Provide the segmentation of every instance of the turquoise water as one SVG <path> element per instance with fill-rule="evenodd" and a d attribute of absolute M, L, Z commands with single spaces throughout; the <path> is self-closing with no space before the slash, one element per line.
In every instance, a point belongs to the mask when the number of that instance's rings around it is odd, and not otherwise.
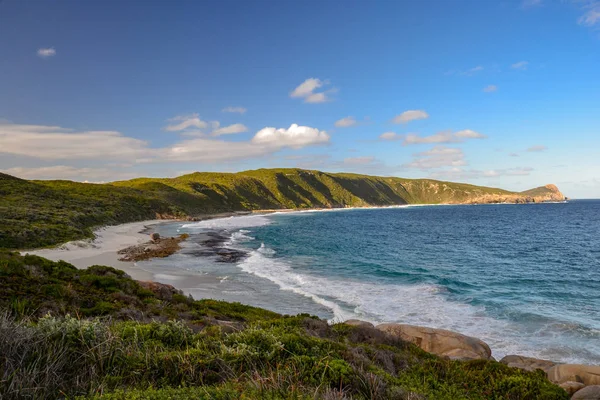
<path fill-rule="evenodd" d="M 287 313 L 308 312 L 334 320 L 358 318 L 376 322 L 401 322 L 450 329 L 481 338 L 490 344 L 496 357 L 516 353 L 567 362 L 600 363 L 600 201 L 574 201 L 562 204 L 402 207 L 381 209 L 359 209 L 324 212 L 304 212 L 242 217 L 165 226 L 163 232 L 176 231 L 192 233 L 192 237 L 183 252 L 176 257 L 160 261 L 162 267 L 220 277 L 218 290 L 191 292 L 197 297 L 214 297 L 245 302 Z M 230 237 L 223 246 L 248 251 L 248 256 L 234 264 L 220 263 L 209 257 L 194 257 L 192 250 L 203 245 L 193 241 L 194 235 L 208 231 L 223 231 Z M 158 267 L 154 260 L 146 267 Z"/>

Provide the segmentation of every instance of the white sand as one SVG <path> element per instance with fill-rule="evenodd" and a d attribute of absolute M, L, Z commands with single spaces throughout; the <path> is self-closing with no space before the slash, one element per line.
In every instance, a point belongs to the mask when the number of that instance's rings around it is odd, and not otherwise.
<path fill-rule="evenodd" d="M 153 274 L 136 267 L 136 263 L 119 261 L 117 251 L 127 247 L 149 241 L 149 235 L 140 232 L 153 225 L 168 222 L 164 220 L 150 220 L 113 226 L 105 227 L 94 232 L 96 239 L 76 241 L 66 243 L 56 248 L 27 251 L 22 252 L 41 256 L 55 261 L 63 260 L 72 264 L 78 268 L 86 268 L 92 265 L 108 265 L 123 270 L 135 280 L 153 280 Z"/>

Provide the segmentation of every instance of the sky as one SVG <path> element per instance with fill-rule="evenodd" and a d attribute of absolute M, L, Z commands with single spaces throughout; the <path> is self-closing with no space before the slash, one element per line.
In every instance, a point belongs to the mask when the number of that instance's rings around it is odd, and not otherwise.
<path fill-rule="evenodd" d="M 600 0 L 420 1 L 129 1 L 0 0 L 0 171 L 27 179 L 62 179 L 103 182 L 141 177 L 172 177 L 196 171 L 238 171 L 260 168 L 289 167 L 456 181 L 520 191 L 554 182 L 571 198 L 600 198 Z"/>

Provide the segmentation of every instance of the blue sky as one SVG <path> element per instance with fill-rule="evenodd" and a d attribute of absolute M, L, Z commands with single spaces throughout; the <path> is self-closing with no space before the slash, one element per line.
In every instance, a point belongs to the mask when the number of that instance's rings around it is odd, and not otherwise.
<path fill-rule="evenodd" d="M 418 178 L 427 177 L 521 190 L 554 182 L 570 197 L 600 197 L 600 2 L 595 0 L 559 1 L 544 0 L 510 1 L 300 1 L 172 1 L 27 1 L 0 0 L 0 170 L 22 177 L 42 179 L 61 178 L 99 182 L 142 176 L 174 176 L 193 171 L 233 171 L 266 167 L 294 167 Z"/>

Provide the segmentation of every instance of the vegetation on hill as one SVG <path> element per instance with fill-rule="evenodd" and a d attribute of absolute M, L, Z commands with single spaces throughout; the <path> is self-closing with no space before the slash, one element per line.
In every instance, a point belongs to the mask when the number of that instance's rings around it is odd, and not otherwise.
<path fill-rule="evenodd" d="M 371 399 L 568 399 L 566 392 L 549 382 L 542 371 L 527 372 L 492 361 L 452 362 L 426 353 L 415 346 L 371 328 L 329 323 L 307 315 L 284 316 L 254 307 L 211 300 L 194 301 L 168 285 L 133 281 L 120 270 L 101 266 L 80 270 L 65 262 L 53 262 L 39 257 L 0 251 L 0 399 L 106 398 L 110 399 Z"/>
<path fill-rule="evenodd" d="M 236 173 L 195 173 L 174 178 L 142 178 L 106 184 L 79 183 L 68 181 L 28 181 L 0 174 L 0 248 L 31 248 L 55 245 L 66 241 L 92 237 L 92 229 L 99 226 L 157 218 L 173 217 L 184 218 L 215 212 L 265 209 L 379 206 L 406 204 L 423 204 L 491 202 L 526 202 L 540 200 L 562 199 L 562 194 L 545 187 L 521 194 L 493 188 L 423 179 L 409 179 L 291 169 L 263 169 Z"/>

